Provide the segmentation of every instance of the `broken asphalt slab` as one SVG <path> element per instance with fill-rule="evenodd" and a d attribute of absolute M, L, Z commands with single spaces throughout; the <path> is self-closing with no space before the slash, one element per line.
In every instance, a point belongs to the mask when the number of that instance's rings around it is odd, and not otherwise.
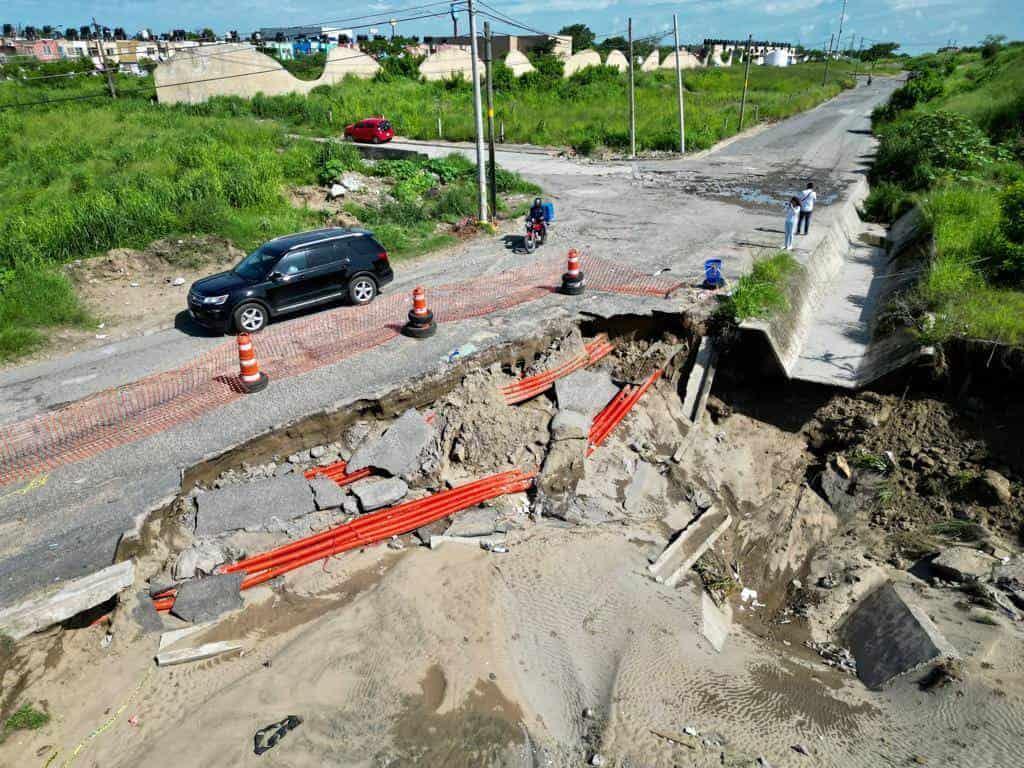
<path fill-rule="evenodd" d="M 171 612 L 179 618 L 195 623 L 211 621 L 227 612 L 239 609 L 244 605 L 239 591 L 245 576 L 243 572 L 228 574 L 216 575 L 183 583 L 179 586 Z"/>
<path fill-rule="evenodd" d="M 394 477 L 408 476 L 418 468 L 419 456 L 429 443 L 433 436 L 434 430 L 432 425 L 428 424 L 423 415 L 414 409 L 409 409 L 393 423 L 379 439 L 367 441 L 356 450 L 347 466 L 347 472 L 351 473 L 367 468 L 375 468 L 383 471 Z"/>
<path fill-rule="evenodd" d="M 560 410 L 568 410 L 583 414 L 590 420 L 606 406 L 619 391 L 612 381 L 608 371 L 587 369 L 583 368 L 555 381 L 556 397 Z"/>
<path fill-rule="evenodd" d="M 915 670 L 931 662 L 944 658 L 959 658 L 959 654 L 941 633 L 924 610 L 917 605 L 909 588 L 889 582 L 868 595 L 848 616 L 839 633 L 856 659 L 858 677 L 870 688 L 877 689 L 896 677 Z"/>
<path fill-rule="evenodd" d="M 0 611 L 0 633 L 19 640 L 31 634 L 68 619 L 84 611 L 101 604 L 131 585 L 134 579 L 134 564 L 130 560 L 110 566 L 92 574 L 67 583 L 54 594 L 25 602 L 19 605 Z"/>
<path fill-rule="evenodd" d="M 195 532 L 197 536 L 211 536 L 226 532 L 244 529 L 252 531 L 264 529 L 273 517 L 292 519 L 313 512 L 315 508 L 313 494 L 307 480 L 299 474 L 292 474 L 282 477 L 230 486 L 196 495 L 197 512 Z"/>
<path fill-rule="evenodd" d="M 308 481 L 313 493 L 316 509 L 323 510 L 339 508 L 344 504 L 347 495 L 343 488 L 333 481 L 325 477 L 317 476 Z"/>
<path fill-rule="evenodd" d="M 369 512 L 389 506 L 404 498 L 408 492 L 408 486 L 403 480 L 396 478 L 388 478 L 359 481 L 351 486 L 352 493 L 356 498 L 363 512 Z"/>

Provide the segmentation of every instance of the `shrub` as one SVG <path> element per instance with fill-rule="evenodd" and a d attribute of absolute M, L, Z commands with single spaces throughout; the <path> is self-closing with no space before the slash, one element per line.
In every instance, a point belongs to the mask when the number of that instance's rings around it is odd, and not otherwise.
<path fill-rule="evenodd" d="M 875 111 L 875 118 L 879 117 L 884 120 L 892 120 L 901 112 L 913 109 L 917 105 L 941 96 L 943 92 L 943 86 L 942 81 L 938 75 L 931 72 L 917 72 L 915 77 L 909 80 L 905 85 L 893 92 L 888 103 Z"/>
<path fill-rule="evenodd" d="M 1024 244 L 1024 181 L 1019 181 L 1004 189 L 1000 199 L 1000 206 L 1002 217 L 1002 228 L 1008 239 L 1015 243 Z"/>
<path fill-rule="evenodd" d="M 411 203 L 419 200 L 422 195 L 434 185 L 434 176 L 425 169 L 419 169 L 407 178 L 401 180 L 393 187 L 392 194 L 397 200 L 404 203 Z"/>
<path fill-rule="evenodd" d="M 993 149 L 984 133 L 967 117 L 957 113 L 941 111 L 933 113 L 914 115 L 891 126 L 883 132 L 872 173 L 875 180 L 896 182 L 911 190 L 922 189 L 932 185 L 943 174 L 965 175 L 978 170 L 993 158 Z"/>
<path fill-rule="evenodd" d="M 51 716 L 47 713 L 36 709 L 31 705 L 26 703 L 7 719 L 4 724 L 2 736 L 6 736 L 9 732 L 17 730 L 36 730 L 42 727 L 48 723 Z"/>
<path fill-rule="evenodd" d="M 785 286 L 786 280 L 799 266 L 790 254 L 781 250 L 773 256 L 755 261 L 751 272 L 741 277 L 736 288 L 727 302 L 726 309 L 738 323 L 751 318 L 766 318 L 775 313 L 785 311 L 789 306 Z"/>
<path fill-rule="evenodd" d="M 912 198 L 899 186 L 890 182 L 884 181 L 873 186 L 864 202 L 864 214 L 867 220 L 882 223 L 891 223 L 909 210 L 913 204 Z"/>

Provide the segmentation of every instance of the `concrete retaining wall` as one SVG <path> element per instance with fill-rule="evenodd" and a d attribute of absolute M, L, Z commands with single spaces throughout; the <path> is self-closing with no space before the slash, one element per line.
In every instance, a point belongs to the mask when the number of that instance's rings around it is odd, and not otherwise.
<path fill-rule="evenodd" d="M 628 61 L 623 53 L 617 49 L 611 51 L 608 55 L 605 62 L 605 66 L 617 68 L 620 72 L 624 72 L 628 71 Z"/>
<path fill-rule="evenodd" d="M 329 51 L 324 71 L 318 79 L 310 81 L 300 80 L 292 75 L 278 62 L 247 44 L 232 43 L 223 45 L 205 46 L 180 51 L 171 59 L 158 65 L 154 73 L 158 101 L 165 104 L 188 103 L 192 104 L 201 103 L 214 96 L 231 95 L 250 98 L 258 93 L 271 96 L 292 93 L 307 93 L 319 85 L 331 85 L 342 81 L 346 76 L 371 77 L 379 71 L 379 65 L 373 58 L 353 49 L 338 47 Z"/>
<path fill-rule="evenodd" d="M 472 80 L 472 58 L 470 49 L 448 48 L 439 51 L 427 57 L 420 65 L 419 72 L 426 80 L 431 81 L 451 79 L 461 77 L 467 80 Z M 484 74 L 483 62 L 478 59 L 478 77 L 482 78 Z"/>
<path fill-rule="evenodd" d="M 518 78 L 527 73 L 535 71 L 535 69 L 525 54 L 519 51 L 509 51 L 504 60 L 504 63 L 512 72 L 514 76 Z"/>
<path fill-rule="evenodd" d="M 685 49 L 680 49 L 679 56 L 681 69 L 694 69 L 704 67 L 701 61 L 697 56 Z M 676 69 L 676 58 L 674 52 L 668 54 L 660 64 L 660 68 L 672 70 Z"/>
<path fill-rule="evenodd" d="M 597 66 L 601 65 L 600 55 L 594 50 L 588 49 L 572 55 L 565 63 L 564 68 L 564 77 L 567 78 L 586 67 Z"/>

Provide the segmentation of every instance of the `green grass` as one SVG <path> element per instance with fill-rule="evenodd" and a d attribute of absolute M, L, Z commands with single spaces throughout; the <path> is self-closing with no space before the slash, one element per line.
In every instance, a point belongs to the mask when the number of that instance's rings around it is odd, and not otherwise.
<path fill-rule="evenodd" d="M 47 713 L 36 709 L 30 704 L 26 703 L 21 707 L 5 721 L 1 736 L 5 738 L 9 733 L 19 730 L 36 730 L 41 728 L 49 722 L 51 716 Z"/>
<path fill-rule="evenodd" d="M 45 345 L 46 339 L 42 329 L 64 325 L 83 326 L 91 320 L 80 304 L 69 279 L 51 265 L 37 261 L 33 263 L 25 263 L 10 271 L 10 279 L 0 287 L 0 361 L 4 362 L 27 354 Z"/>
<path fill-rule="evenodd" d="M 741 277 L 730 298 L 726 301 L 725 310 L 737 323 L 747 319 L 766 319 L 788 309 L 787 286 L 789 279 L 800 266 L 788 252 L 780 251 L 771 256 L 755 261 L 751 272 Z"/>
<path fill-rule="evenodd" d="M 970 166 L 933 168 L 927 175 L 908 168 L 901 176 L 876 185 L 864 207 L 869 216 L 881 220 L 891 220 L 904 211 L 911 199 L 919 203 L 936 245 L 918 284 L 904 298 L 916 320 L 916 329 L 925 343 L 941 343 L 952 338 L 979 338 L 1015 345 L 1024 344 L 1024 274 L 1021 269 L 1021 244 L 1013 244 L 1011 224 L 1000 206 L 1000 198 L 1010 185 L 1024 177 L 1024 45 L 1006 46 L 991 62 L 973 52 L 950 58 L 926 57 L 917 64 L 942 74 L 942 94 L 894 117 L 893 123 L 878 125 L 883 137 L 879 158 L 887 157 L 886 137 L 916 115 L 943 112 L 964 115 L 983 132 L 991 146 L 990 157 Z M 951 156 L 962 158 L 967 154 L 954 147 Z M 901 148 L 895 145 L 890 153 L 898 157 Z"/>

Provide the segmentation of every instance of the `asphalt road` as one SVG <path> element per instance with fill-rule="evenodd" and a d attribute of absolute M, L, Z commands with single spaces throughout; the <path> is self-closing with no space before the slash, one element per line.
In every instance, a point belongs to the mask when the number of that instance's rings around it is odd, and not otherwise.
<path fill-rule="evenodd" d="M 811 236 L 798 243 L 797 257 L 805 257 L 828 220 L 830 207 L 865 169 L 872 149 L 869 114 L 898 84 L 878 77 L 871 88 L 863 85 L 809 112 L 739 138 L 715 150 L 681 160 L 598 163 L 577 162 L 534 152 L 499 151 L 498 163 L 540 183 L 556 204 L 558 221 L 542 254 L 574 246 L 652 273 L 661 270 L 697 284 L 704 258 L 724 258 L 727 277 L 744 273 L 757 253 L 782 244 L 782 200 L 813 178 L 821 195 Z M 179 489 L 182 470 L 257 435 L 317 412 L 376 397 L 442 367 L 441 361 L 451 349 L 471 340 L 480 348 L 535 336 L 542 325 L 587 313 L 602 314 L 705 310 L 693 304 L 693 291 L 667 300 L 591 294 L 574 300 L 554 296 L 488 317 L 443 327 L 435 338 L 420 343 L 400 338 L 350 359 L 293 378 L 162 433 L 59 468 L 31 483 L 0 488 L 0 608 L 60 580 L 77 577 L 109 564 L 120 535 L 139 517 L 167 502 Z M 171 330 L 0 373 L 0 424 L 10 423 L 113 386 L 180 365 L 224 339 Z M 476 240 L 457 252 L 403 267 L 390 291 L 405 291 L 415 284 L 436 285 L 506 270 L 527 261 L 499 237 Z M 471 147 L 415 144 L 430 154 L 471 151 Z"/>

